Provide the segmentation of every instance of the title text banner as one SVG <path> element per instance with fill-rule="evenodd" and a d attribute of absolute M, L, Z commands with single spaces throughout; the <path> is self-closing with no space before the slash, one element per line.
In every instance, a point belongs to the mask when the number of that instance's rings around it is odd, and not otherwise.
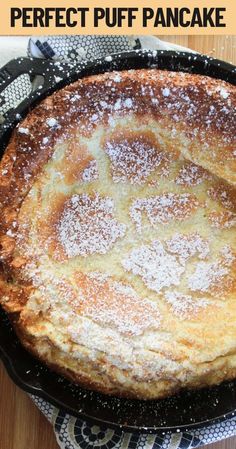
<path fill-rule="evenodd" d="M 236 0 L 228 0 L 188 0 L 184 4 L 184 0 L 152 0 L 145 2 L 145 6 L 140 6 L 139 0 L 119 0 L 119 7 L 114 0 L 97 0 L 94 7 L 94 0 L 77 1 L 73 0 L 11 0 L 1 4 L 0 27 L 0 35 L 56 34 L 141 34 L 236 34 Z"/>

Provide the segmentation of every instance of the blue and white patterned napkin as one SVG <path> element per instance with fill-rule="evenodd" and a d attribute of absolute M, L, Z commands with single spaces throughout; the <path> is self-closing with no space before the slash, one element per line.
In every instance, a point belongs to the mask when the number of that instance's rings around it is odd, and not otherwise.
<path fill-rule="evenodd" d="M 91 60 L 105 56 L 114 53 L 136 49 L 165 50 L 173 50 L 191 52 L 195 52 L 191 49 L 163 41 L 153 36 L 122 36 L 124 35 L 112 36 L 104 35 L 100 36 L 92 35 L 81 36 L 57 36 L 33 37 L 29 40 L 28 51 L 29 55 L 34 57 L 65 61 L 72 60 L 79 62 L 82 60 Z"/>
<path fill-rule="evenodd" d="M 196 429 L 190 432 L 182 432 L 154 435 L 131 433 L 124 432 L 119 427 L 115 430 L 102 426 L 93 425 L 78 418 L 68 415 L 64 410 L 60 410 L 42 399 L 32 396 L 34 402 L 52 424 L 59 445 L 61 449 L 139 449 L 187 449 L 198 448 L 207 444 L 222 440 L 236 435 L 236 418 L 227 419 L 223 422 L 216 424 Z"/>
<path fill-rule="evenodd" d="M 226 419 L 220 423 L 197 429 L 190 432 L 152 435 L 129 433 L 125 432 L 121 429 L 113 430 L 102 426 L 92 425 L 78 418 L 68 415 L 64 410 L 60 410 L 44 400 L 32 395 L 32 400 L 48 419 L 52 423 L 59 446 L 63 449 L 173 449 L 188 449 L 195 448 L 236 435 L 236 418 Z M 141 48 L 156 50 L 168 50 L 193 51 L 183 47 L 165 42 L 151 36 L 57 36 L 31 37 L 28 43 L 28 56 L 47 58 L 54 60 L 71 61 L 92 60 L 112 53 Z M 8 96 L 12 98 L 12 89 Z M 5 112 L 0 108 L 0 114 Z M 0 61 L 1 59 L 1 48 L 0 50 Z M 18 55 L 23 56 L 24 52 Z"/>

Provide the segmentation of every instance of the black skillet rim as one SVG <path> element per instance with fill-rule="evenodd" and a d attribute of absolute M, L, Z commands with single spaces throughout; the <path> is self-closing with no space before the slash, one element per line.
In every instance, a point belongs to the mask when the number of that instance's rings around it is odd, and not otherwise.
<path fill-rule="evenodd" d="M 142 51 L 138 50 L 114 55 L 110 58 L 103 58 L 92 62 L 77 65 L 63 64 L 57 64 L 47 61 L 31 60 L 32 65 L 36 66 L 36 74 L 50 72 L 41 91 L 32 93 L 22 104 L 9 114 L 0 133 L 0 144 L 3 149 L 7 145 L 12 129 L 17 125 L 16 113 L 23 117 L 44 98 L 53 92 L 82 77 L 114 70 L 124 70 L 128 68 L 155 67 L 171 70 L 179 70 L 207 75 L 213 77 L 223 79 L 236 85 L 236 67 L 221 61 L 201 55 L 182 52 L 164 51 Z M 77 417 L 101 425 L 116 429 L 121 428 L 125 431 L 143 433 L 164 433 L 176 431 L 186 431 L 196 428 L 218 423 L 234 416 L 236 409 L 236 397 L 232 410 L 213 414 L 210 418 L 199 419 L 193 422 L 183 423 L 172 425 L 147 425 L 147 422 L 137 425 L 129 423 L 113 422 L 106 418 L 101 418 L 81 411 L 70 405 L 70 398 L 66 401 L 51 393 L 40 382 L 43 370 L 47 374 L 56 378 L 58 382 L 64 382 L 61 377 L 51 372 L 42 364 L 37 361 L 22 348 L 8 324 L 5 330 L 11 338 L 5 346 L 1 337 L 0 346 L 0 355 L 9 375 L 16 384 L 24 390 L 47 400 L 56 406 L 62 408 Z M 36 363 L 39 368 L 39 376 L 34 380 L 27 381 L 21 373 L 17 372 L 17 364 L 13 362 L 18 358 L 13 356 L 19 354 L 19 350 L 21 355 L 25 353 L 26 357 L 31 361 L 32 367 Z M 184 392 L 180 395 L 200 396 L 206 392 L 216 398 L 233 387 L 236 396 L 236 381 L 222 384 L 220 386 L 199 390 L 195 392 Z M 23 66 L 29 64 L 30 58 L 20 58 L 12 62 L 16 72 L 20 69 L 16 66 L 20 60 L 21 70 Z M 55 74 L 62 75 L 61 68 L 67 74 L 60 82 L 54 82 Z M 6 323 L 5 313 L 0 310 L 1 322 Z M 103 395 L 104 403 L 116 400 Z M 12 340 L 13 346 L 13 354 L 9 355 L 9 348 Z M 74 388 L 83 393 L 83 389 L 76 387 Z M 25 369 L 24 374 L 28 372 L 29 364 Z M 93 396 L 101 396 L 96 393 L 92 393 Z M 217 403 L 214 410 L 218 411 Z M 142 401 L 128 401 L 137 403 Z M 124 401 L 118 399 L 118 403 Z M 14 354 L 14 347 L 17 348 Z M 18 360 L 18 367 L 21 365 Z"/>

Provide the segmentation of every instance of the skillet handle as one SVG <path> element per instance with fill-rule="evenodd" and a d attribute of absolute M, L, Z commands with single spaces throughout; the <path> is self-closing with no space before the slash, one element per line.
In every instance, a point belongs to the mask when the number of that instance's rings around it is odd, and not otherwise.
<path fill-rule="evenodd" d="M 4 66 L 0 70 L 0 93 L 18 77 L 23 74 L 28 74 L 32 82 L 36 75 L 41 75 L 43 78 L 43 88 L 49 88 L 52 82 L 52 78 L 54 78 L 54 85 L 56 77 L 63 79 L 68 76 L 68 72 L 70 65 L 66 63 L 55 63 L 51 61 L 38 58 L 30 58 L 24 57 L 20 58 L 17 58 L 10 61 Z"/>
<path fill-rule="evenodd" d="M 72 69 L 79 70 L 79 67 L 75 66 L 74 64 L 58 62 L 36 58 L 26 58 L 21 58 L 13 59 L 0 69 L 0 107 L 5 104 L 5 99 L 3 91 L 15 81 L 20 75 L 27 74 L 29 75 L 31 84 L 31 91 L 28 95 L 25 94 L 17 106 L 7 110 L 2 117 L 0 114 L 0 156 L 9 139 L 11 131 L 30 109 L 34 105 L 45 96 L 53 92 L 58 86 L 63 85 L 64 80 L 68 78 Z"/>
<path fill-rule="evenodd" d="M 69 77 L 72 67 L 76 67 L 72 63 L 56 62 L 44 59 L 23 57 L 21 58 L 17 58 L 10 61 L 0 69 L 0 108 L 5 105 L 6 101 L 4 94 L 4 90 L 9 86 L 20 76 L 24 74 L 29 74 L 31 87 L 29 86 L 30 93 L 23 94 L 18 106 L 10 108 L 1 115 L 0 116 L 0 140 L 6 133 L 6 131 L 15 126 L 18 121 L 24 116 L 24 112 L 30 109 L 31 105 L 48 93 L 52 92 L 56 87 L 57 85 L 62 84 L 65 79 Z"/>

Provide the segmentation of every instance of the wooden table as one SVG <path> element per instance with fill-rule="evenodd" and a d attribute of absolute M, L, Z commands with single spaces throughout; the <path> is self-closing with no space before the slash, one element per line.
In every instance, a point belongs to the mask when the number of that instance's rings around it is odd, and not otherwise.
<path fill-rule="evenodd" d="M 58 449 L 51 426 L 39 411 L 26 394 L 16 387 L 8 377 L 3 366 L 0 366 L 0 449 Z M 166 40 L 183 45 L 212 56 L 217 57 L 236 64 L 236 36 L 203 36 L 199 37 L 195 36 L 184 36 L 180 37 L 170 36 L 165 38 Z M 236 449 L 236 437 L 209 446 L 205 446 L 206 449 Z"/>

